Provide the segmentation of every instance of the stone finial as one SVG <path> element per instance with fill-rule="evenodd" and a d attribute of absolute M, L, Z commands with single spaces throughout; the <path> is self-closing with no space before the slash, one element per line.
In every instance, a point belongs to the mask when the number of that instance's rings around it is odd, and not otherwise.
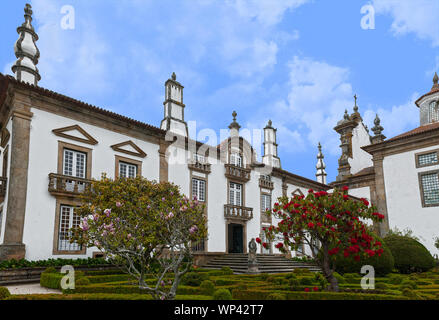
<path fill-rule="evenodd" d="M 439 78 L 437 74 L 437 73 L 436 71 L 433 79 L 433 88 L 439 88 L 439 86 L 438 82 Z"/>
<path fill-rule="evenodd" d="M 380 124 L 381 121 L 377 113 L 375 120 L 374 121 L 374 126 L 371 130 L 373 131 L 374 135 L 375 136 L 371 138 L 373 144 L 374 143 L 378 143 L 384 141 L 385 137 L 386 138 L 382 133 L 384 129 Z"/>
<path fill-rule="evenodd" d="M 25 15 L 24 13 L 25 22 L 16 29 L 19 36 L 18 40 L 16 41 L 14 49 L 17 59 L 12 68 L 13 73 L 15 74 L 15 78 L 20 81 L 23 81 L 36 86 L 41 78 L 37 66 L 40 55 L 39 49 L 36 45 L 36 41 L 38 40 L 38 35 L 36 34 L 32 25 L 32 8 L 30 4 L 26 4 L 24 9 Z"/>
<path fill-rule="evenodd" d="M 319 153 L 318 151 L 317 160 L 316 170 L 317 169 L 316 175 L 317 181 L 321 183 L 326 184 L 326 178 L 327 174 L 325 170 L 326 168 L 326 166 L 323 159 L 324 159 L 324 156 L 322 152 L 322 147 L 320 142 L 319 141 L 318 147 Z"/>
<path fill-rule="evenodd" d="M 268 126 L 271 127 L 272 127 L 272 122 L 270 119 L 268 122 Z"/>
<path fill-rule="evenodd" d="M 349 121 L 350 120 L 349 115 L 347 109 L 345 109 L 344 117 L 344 121 L 345 120 Z"/>
<path fill-rule="evenodd" d="M 175 72 L 173 72 L 171 76 L 172 80 L 176 81 L 177 78 Z"/>
<path fill-rule="evenodd" d="M 236 120 L 237 114 L 237 112 L 235 111 L 234 110 L 232 114 L 233 120 L 233 122 L 229 125 L 229 129 L 235 129 L 239 130 L 241 127 Z"/>
<path fill-rule="evenodd" d="M 353 109 L 355 113 L 358 113 L 359 107 L 357 105 L 357 98 L 358 98 L 356 94 L 354 95 L 355 103 L 354 107 Z"/>

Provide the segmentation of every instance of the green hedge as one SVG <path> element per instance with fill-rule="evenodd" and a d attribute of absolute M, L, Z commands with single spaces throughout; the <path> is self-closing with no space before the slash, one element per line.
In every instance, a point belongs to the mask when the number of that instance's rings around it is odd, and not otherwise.
<path fill-rule="evenodd" d="M 284 294 L 287 300 L 407 300 L 407 297 L 394 295 L 376 294 L 357 293 L 335 292 L 278 292 L 276 293 Z M 268 300 L 270 295 L 276 292 L 256 290 L 239 291 L 237 290 L 233 292 L 233 298 L 240 300 Z"/>
<path fill-rule="evenodd" d="M 61 267 L 65 265 L 80 266 L 93 266 L 100 265 L 109 264 L 109 262 L 102 258 L 89 258 L 85 259 L 53 259 L 33 261 L 29 261 L 24 259 L 18 260 L 14 259 L 0 262 L 0 270 L 4 269 L 17 268 L 40 267 Z"/>
<path fill-rule="evenodd" d="M 40 277 L 40 285 L 43 287 L 54 289 L 60 289 L 61 280 L 64 275 L 63 274 L 55 273 L 49 273 L 43 272 Z"/>
<path fill-rule="evenodd" d="M 6 287 L 0 287 L 0 300 L 2 300 L 7 299 L 11 295 L 9 291 Z"/>
<path fill-rule="evenodd" d="M 16 295 L 12 295 L 6 300 L 152 300 L 152 297 L 148 294 L 105 294 L 97 293 L 95 294 L 46 294 Z M 176 300 L 212 300 L 212 296 L 192 295 L 176 295 Z"/>
<path fill-rule="evenodd" d="M 393 255 L 395 268 L 401 273 L 406 274 L 416 272 L 424 272 L 432 269 L 435 265 L 434 259 L 430 253 L 421 243 L 416 240 L 405 236 L 391 235 L 384 238 L 385 243 L 389 248 Z"/>

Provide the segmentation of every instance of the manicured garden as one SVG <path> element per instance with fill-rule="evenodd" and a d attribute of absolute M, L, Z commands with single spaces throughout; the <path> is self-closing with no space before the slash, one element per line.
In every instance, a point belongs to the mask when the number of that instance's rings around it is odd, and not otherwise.
<path fill-rule="evenodd" d="M 410 299 L 423 300 L 439 300 L 439 269 L 433 269 L 427 272 L 403 275 L 394 273 L 375 279 L 375 289 L 361 289 L 361 274 L 347 273 L 343 275 L 336 273 L 340 288 L 340 292 L 329 292 L 324 289 L 327 284 L 321 274 L 299 269 L 287 274 L 271 274 L 243 275 L 233 274 L 231 270 L 226 267 L 220 270 L 193 269 L 183 277 L 176 296 L 176 300 L 303 300 L 406 300 Z M 61 294 L 31 295 L 8 295 L 6 290 L 0 288 L 0 299 L 13 300 L 151 300 L 152 296 L 141 289 L 131 276 L 115 270 L 76 272 L 76 284 L 75 289 L 62 290 L 60 285 L 61 279 L 64 275 L 59 273 L 53 268 L 49 268 L 42 274 L 40 283 L 44 287 L 61 290 Z M 146 282 L 151 285 L 155 284 L 156 279 L 146 277 Z M 166 277 L 161 285 L 167 287 L 169 281 Z"/>

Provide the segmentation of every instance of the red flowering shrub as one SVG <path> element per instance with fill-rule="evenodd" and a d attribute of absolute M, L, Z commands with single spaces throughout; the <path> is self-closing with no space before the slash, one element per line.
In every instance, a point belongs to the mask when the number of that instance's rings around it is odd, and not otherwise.
<path fill-rule="evenodd" d="M 296 195 L 292 198 L 281 197 L 269 214 L 281 220 L 277 225 L 263 229 L 269 242 L 280 241 L 276 246 L 281 252 L 286 252 L 286 247 L 296 251 L 302 243 L 308 244 L 313 253 L 320 251 L 317 261 L 322 269 L 325 277 L 330 284 L 329 290 L 338 291 L 338 281 L 333 275 L 337 254 L 343 252 L 344 257 L 360 261 L 362 256 L 368 257 L 379 256 L 383 253 L 380 241 L 376 241 L 376 236 L 366 225 L 363 221 L 368 220 L 379 222 L 385 217 L 376 212 L 376 208 L 372 206 L 364 199 L 360 201 L 350 198 L 347 193 L 348 187 L 343 187 L 342 191 L 335 189 L 333 193 L 329 195 L 326 191 L 315 192 L 311 189 L 306 197 Z M 320 247 L 316 247 L 316 242 L 311 240 L 318 240 Z M 262 246 L 266 247 L 264 242 Z"/>

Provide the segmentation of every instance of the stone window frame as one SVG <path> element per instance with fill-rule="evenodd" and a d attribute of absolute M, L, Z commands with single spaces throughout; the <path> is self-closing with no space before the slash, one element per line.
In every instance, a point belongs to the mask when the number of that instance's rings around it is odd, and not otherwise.
<path fill-rule="evenodd" d="M 225 204 L 231 205 L 230 202 L 230 183 L 238 184 L 241 185 L 241 207 L 246 207 L 245 194 L 245 183 L 237 179 L 227 179 L 227 203 Z"/>
<path fill-rule="evenodd" d="M 61 208 L 62 206 L 66 206 L 79 207 L 80 205 L 80 201 L 68 198 L 56 198 L 55 215 L 55 222 L 54 226 L 55 228 L 54 233 L 53 244 L 53 248 L 52 255 L 85 255 L 87 250 L 86 246 L 83 245 L 81 250 L 65 251 L 59 249 L 59 230 L 60 226 Z"/>
<path fill-rule="evenodd" d="M 202 200 L 197 197 L 198 202 L 207 203 L 207 178 L 205 177 L 201 177 L 196 175 L 192 175 L 191 173 L 190 182 L 190 195 L 191 195 L 190 199 L 192 200 L 194 196 L 193 191 L 193 181 L 194 179 L 199 180 L 204 182 L 204 200 Z"/>
<path fill-rule="evenodd" d="M 432 166 L 438 166 L 439 164 L 439 162 L 435 163 L 420 165 L 419 162 L 419 156 L 420 156 L 432 153 L 436 153 L 438 160 L 439 158 L 439 149 L 432 149 L 434 150 L 424 151 L 426 152 L 416 153 L 415 156 L 415 164 L 416 168 L 422 168 Z"/>
<path fill-rule="evenodd" d="M 439 207 L 439 203 L 435 204 L 427 204 L 425 203 L 423 186 L 422 183 L 422 176 L 432 174 L 437 174 L 439 178 L 439 169 L 437 170 L 433 170 L 421 172 L 418 173 L 419 190 L 420 190 L 421 203 L 423 208 L 432 207 Z"/>
<path fill-rule="evenodd" d="M 115 155 L 115 179 L 118 179 L 119 177 L 119 166 L 120 162 L 129 163 L 127 164 L 135 165 L 137 168 L 136 176 L 142 176 L 142 166 L 143 162 L 138 160 L 136 160 L 129 158 L 124 157 L 117 155 Z"/>
<path fill-rule="evenodd" d="M 84 153 L 86 154 L 85 179 L 91 180 L 92 166 L 92 149 L 69 143 L 62 141 L 58 141 L 58 158 L 57 173 L 61 175 L 64 175 L 63 169 L 64 157 L 64 149 L 67 149 L 75 151 Z"/>
<path fill-rule="evenodd" d="M 8 167 L 9 153 L 9 145 L 7 145 L 5 149 L 3 151 L 2 168 L 2 177 L 6 178 L 8 177 L 8 173 L 9 165 Z"/>

